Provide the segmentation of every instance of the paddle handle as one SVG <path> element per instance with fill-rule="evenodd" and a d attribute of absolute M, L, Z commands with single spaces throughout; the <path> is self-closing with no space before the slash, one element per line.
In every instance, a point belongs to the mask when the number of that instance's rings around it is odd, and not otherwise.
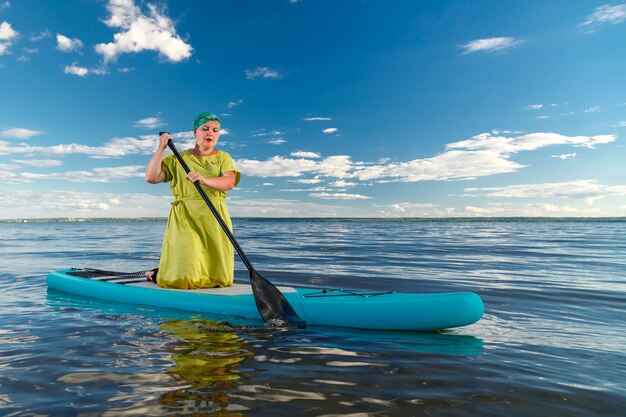
<path fill-rule="evenodd" d="M 250 272 L 255 271 L 254 268 L 243 250 L 236 240 L 234 236 L 205 192 L 198 179 L 194 183 L 196 188 L 218 222 L 234 247 L 245 265 Z M 170 139 L 167 144 L 187 174 L 191 173 L 190 169 L 176 148 L 172 140 Z M 168 132 L 160 132 L 159 136 L 163 134 Z"/>

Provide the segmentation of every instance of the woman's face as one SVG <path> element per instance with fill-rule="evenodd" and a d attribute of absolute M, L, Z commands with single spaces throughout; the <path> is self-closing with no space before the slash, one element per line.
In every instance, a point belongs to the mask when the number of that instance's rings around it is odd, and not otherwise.
<path fill-rule="evenodd" d="M 196 129 L 194 132 L 195 139 L 198 146 L 205 147 L 214 147 L 217 143 L 220 133 L 220 125 L 215 121 L 209 121 Z"/>

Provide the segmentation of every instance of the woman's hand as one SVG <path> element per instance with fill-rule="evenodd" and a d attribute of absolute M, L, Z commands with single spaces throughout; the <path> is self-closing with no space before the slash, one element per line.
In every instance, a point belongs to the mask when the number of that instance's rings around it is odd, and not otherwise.
<path fill-rule="evenodd" d="M 196 181 L 200 181 L 200 183 L 204 185 L 208 185 L 206 182 L 206 178 L 199 174 L 198 172 L 192 171 L 187 175 L 186 179 L 194 184 Z"/>
<path fill-rule="evenodd" d="M 204 177 L 197 172 L 191 172 L 187 175 L 186 179 L 191 182 L 199 181 L 203 185 L 218 191 L 228 191 L 234 188 L 236 180 L 236 173 L 233 171 L 227 171 L 229 172 L 224 172 L 222 176 L 218 177 Z"/>
<path fill-rule="evenodd" d="M 159 143 L 158 147 L 160 150 L 164 150 L 167 149 L 168 146 L 167 145 L 169 140 L 173 139 L 171 135 L 169 133 L 165 132 L 159 136 Z"/>
<path fill-rule="evenodd" d="M 166 180 L 166 174 L 161 170 L 161 165 L 163 158 L 164 153 L 167 148 L 168 141 L 173 137 L 168 133 L 165 132 L 159 136 L 159 142 L 158 147 L 153 156 L 149 162 L 146 169 L 145 175 L 145 179 L 148 183 L 155 184 L 163 182 Z"/>

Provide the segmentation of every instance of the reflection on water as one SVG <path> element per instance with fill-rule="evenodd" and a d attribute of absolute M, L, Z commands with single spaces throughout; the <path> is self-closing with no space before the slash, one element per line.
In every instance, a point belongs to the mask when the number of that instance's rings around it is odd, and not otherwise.
<path fill-rule="evenodd" d="M 158 405 L 168 410 L 187 413 L 211 410 L 213 416 L 242 416 L 261 407 L 279 403 L 291 403 L 308 404 L 322 415 L 336 415 L 330 412 L 338 407 L 354 407 L 366 409 L 379 406 L 378 413 L 394 403 L 390 400 L 377 397 L 373 394 L 356 398 L 351 391 L 374 373 L 392 376 L 400 371 L 397 367 L 403 358 L 408 362 L 415 354 L 476 355 L 482 351 L 482 341 L 476 337 L 438 333 L 394 332 L 380 332 L 330 328 L 292 332 L 273 332 L 263 327 L 239 326 L 198 317 L 184 320 L 176 319 L 168 320 L 158 326 L 159 330 L 173 336 L 166 349 L 173 364 L 165 371 L 180 385 L 159 395 Z"/>
<path fill-rule="evenodd" d="M 208 320 L 199 321 L 193 320 L 171 320 L 160 325 L 159 328 L 174 335 L 178 339 L 175 345 L 167 350 L 176 365 L 169 369 L 168 373 L 188 386 L 174 390 L 163 395 L 159 399 L 159 404 L 164 406 L 171 407 L 183 406 L 187 408 L 193 403 L 193 407 L 224 408 L 230 406 L 229 393 L 247 379 L 251 378 L 250 373 L 244 372 L 240 369 L 240 363 L 254 356 L 253 352 L 247 349 L 247 341 L 235 333 L 230 325 Z"/>
<path fill-rule="evenodd" d="M 179 342 L 176 347 L 170 350 L 172 359 L 177 363 L 171 371 L 194 387 L 203 387 L 226 382 L 236 381 L 244 377 L 239 371 L 237 365 L 244 360 L 253 356 L 252 352 L 246 349 L 246 341 L 231 331 L 225 331 L 229 325 L 207 320 L 201 322 L 176 320 L 167 322 L 161 325 L 159 329 L 170 332 L 178 338 Z"/>

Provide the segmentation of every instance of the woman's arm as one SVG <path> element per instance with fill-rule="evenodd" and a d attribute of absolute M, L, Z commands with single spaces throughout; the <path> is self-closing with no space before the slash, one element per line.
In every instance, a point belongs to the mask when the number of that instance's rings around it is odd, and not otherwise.
<path fill-rule="evenodd" d="M 202 184 L 213 189 L 220 191 L 228 191 L 234 188 L 236 180 L 236 173 L 233 171 L 228 171 L 223 173 L 223 175 L 219 177 L 207 178 L 202 176 L 197 172 L 191 172 L 187 175 L 187 179 L 193 183 L 197 180 Z"/>
<path fill-rule="evenodd" d="M 153 156 L 149 162 L 146 169 L 145 175 L 145 179 L 148 183 L 155 184 L 160 183 L 165 181 L 166 177 L 165 173 L 161 170 L 161 164 L 165 150 L 167 147 L 167 143 L 170 138 L 171 140 L 171 135 L 165 133 L 159 137 L 159 143 L 158 147 Z"/>

